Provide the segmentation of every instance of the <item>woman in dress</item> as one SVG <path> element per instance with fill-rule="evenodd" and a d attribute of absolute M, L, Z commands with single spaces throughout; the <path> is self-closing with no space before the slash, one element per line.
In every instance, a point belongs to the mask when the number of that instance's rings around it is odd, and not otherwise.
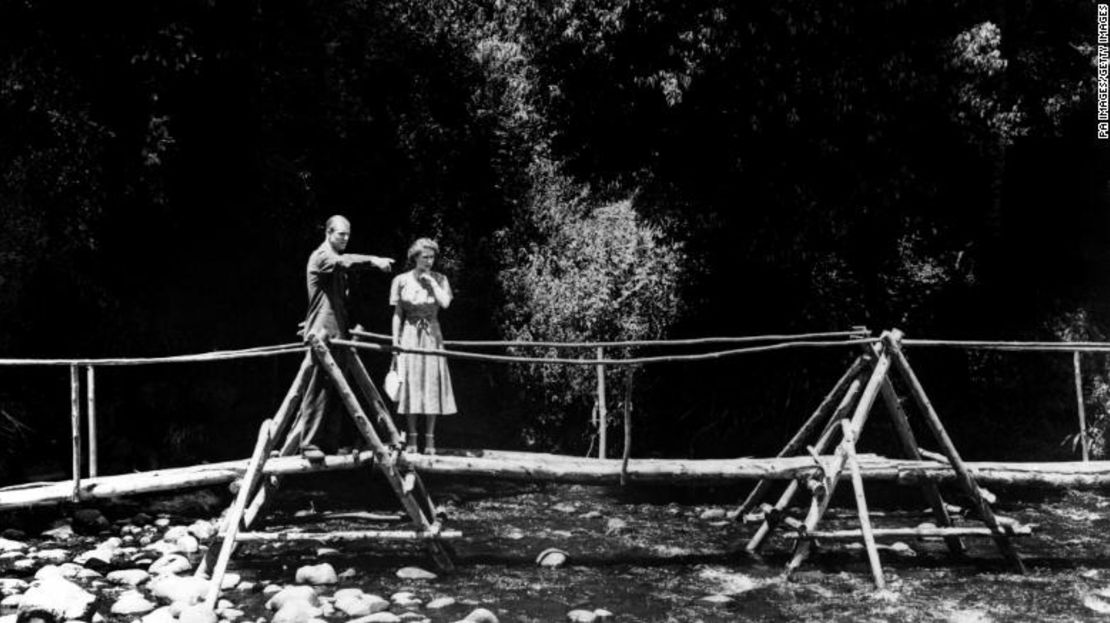
<path fill-rule="evenodd" d="M 428 238 L 420 238 L 408 249 L 408 260 L 412 270 L 399 275 L 392 280 L 389 302 L 395 308 L 392 320 L 392 341 L 394 346 L 414 349 L 443 350 L 443 339 L 437 316 L 439 310 L 448 308 L 452 300 L 451 288 L 445 276 L 432 270 L 439 248 L 435 241 Z M 418 452 L 417 418 L 421 414 L 425 415 L 426 424 L 424 452 L 435 455 L 435 427 L 437 416 L 457 413 L 446 357 L 413 353 L 399 353 L 396 364 L 401 383 L 396 412 L 407 417 L 406 452 Z"/>

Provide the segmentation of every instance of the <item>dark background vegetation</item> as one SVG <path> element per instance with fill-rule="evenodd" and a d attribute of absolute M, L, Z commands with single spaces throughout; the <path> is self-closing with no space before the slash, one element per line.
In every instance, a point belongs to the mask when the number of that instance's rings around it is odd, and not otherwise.
<path fill-rule="evenodd" d="M 401 257 L 412 238 L 431 234 L 443 244 L 441 266 L 455 287 L 458 302 L 443 317 L 449 339 L 671 337 L 899 327 L 913 337 L 996 339 L 1103 339 L 1110 319 L 1110 158 L 1094 136 L 1094 2 L 776 2 L 565 0 L 556 2 L 380 1 L 250 3 L 217 1 L 87 3 L 2 0 L 0 18 L 0 351 L 4 357 L 156 356 L 289 342 L 304 311 L 304 263 L 330 213 L 344 213 L 353 221 L 352 250 Z M 637 455 L 719 456 L 771 454 L 818 402 L 852 358 L 850 351 L 808 351 L 640 369 L 633 390 Z M 296 357 L 228 363 L 104 369 L 97 376 L 103 457 L 116 470 L 244 455 L 260 421 L 276 408 L 297 366 Z M 1070 356 L 918 350 L 910 355 L 965 455 L 982 459 L 1074 457 L 1064 438 L 1075 430 Z M 552 386 L 534 372 L 461 362 L 452 367 L 464 415 L 445 424 L 456 445 L 532 446 L 581 453 L 588 446 L 589 379 Z M 68 464 L 68 378 L 64 368 L 2 368 L 0 374 L 4 481 L 35 477 Z M 528 294 L 551 278 L 597 295 L 580 277 L 592 269 L 565 257 L 567 239 L 603 244 L 611 238 L 595 209 L 616 204 L 641 235 L 624 273 L 604 273 L 618 290 L 626 277 L 645 283 L 609 320 L 566 330 L 570 308 L 548 314 Z M 367 273 L 356 284 L 355 307 L 367 328 L 388 331 L 387 276 Z M 1085 391 L 1096 434 L 1106 426 L 1106 359 L 1088 356 Z M 623 376 L 614 373 L 612 408 L 621 409 Z M 386 362 L 367 359 L 377 375 Z M 614 256 L 605 246 L 588 257 Z"/>

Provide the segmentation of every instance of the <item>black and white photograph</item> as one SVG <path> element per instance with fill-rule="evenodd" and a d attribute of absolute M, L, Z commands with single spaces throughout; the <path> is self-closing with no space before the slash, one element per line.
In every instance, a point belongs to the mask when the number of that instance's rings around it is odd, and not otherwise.
<path fill-rule="evenodd" d="M 1110 615 L 1110 3 L 1090 0 L 799 1 L 645 0 L 170 0 L 103 2 L 0 0 L 0 623 L 696 623 L 840 621 L 971 623 L 1105 621 Z"/>

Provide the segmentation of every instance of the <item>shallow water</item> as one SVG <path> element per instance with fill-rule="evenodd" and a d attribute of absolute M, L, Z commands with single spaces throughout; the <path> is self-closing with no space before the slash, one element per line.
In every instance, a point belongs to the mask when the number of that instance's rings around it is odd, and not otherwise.
<path fill-rule="evenodd" d="M 439 611 L 424 611 L 432 621 L 456 621 L 479 605 L 495 612 L 503 622 L 564 621 L 569 610 L 603 608 L 614 613 L 617 621 L 954 621 L 1096 621 L 1110 617 L 1110 583 L 1109 498 L 1095 493 L 1069 492 L 1049 495 L 1000 490 L 996 512 L 1039 527 L 1033 536 L 1016 541 L 1030 572 L 1024 575 L 1011 574 L 990 539 L 965 539 L 969 557 L 952 561 L 941 541 L 906 540 L 910 552 L 880 551 L 889 588 L 875 591 L 863 551 L 858 545 L 821 545 L 790 582 L 780 579 L 793 542 L 780 536 L 770 541 L 763 557 L 755 559 L 737 553 L 758 524 L 740 524 L 720 518 L 701 519 L 706 510 L 729 510 L 720 491 L 684 494 L 682 505 L 645 491 L 575 486 L 518 486 L 478 481 L 428 482 L 432 495 L 448 514 L 447 527 L 462 530 L 464 537 L 454 543 L 458 569 L 431 581 L 401 580 L 394 573 L 402 566 L 434 567 L 419 545 L 340 545 L 338 553 L 320 553 L 314 544 L 251 545 L 240 549 L 230 568 L 257 583 L 292 583 L 296 567 L 327 560 L 339 571 L 354 570 L 338 587 L 355 587 L 387 597 L 396 591 L 411 590 L 426 603 L 439 595 L 454 597 L 459 603 Z M 283 490 L 267 519 L 270 530 L 295 524 L 309 531 L 372 527 L 358 518 L 322 521 L 305 510 L 397 512 L 390 491 L 366 476 Z M 930 520 L 922 509 L 885 507 L 876 499 L 876 526 L 914 525 Z M 224 594 L 246 612 L 246 620 L 266 615 L 262 593 L 229 590 Z M 570 554 L 567 564 L 554 570 L 535 565 L 537 553 L 554 546 Z M 838 508 L 828 527 L 856 527 L 850 508 Z M 714 594 L 722 603 L 704 601 Z"/>

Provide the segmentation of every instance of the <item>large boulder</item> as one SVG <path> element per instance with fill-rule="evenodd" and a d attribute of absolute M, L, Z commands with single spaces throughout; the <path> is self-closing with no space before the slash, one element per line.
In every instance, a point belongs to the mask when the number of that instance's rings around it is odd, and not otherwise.
<path fill-rule="evenodd" d="M 157 597 L 172 603 L 189 605 L 201 602 L 208 591 L 208 582 L 202 578 L 187 576 L 182 577 L 170 575 L 164 575 L 153 578 L 148 586 L 151 592 Z"/>
<path fill-rule="evenodd" d="M 270 610 L 276 611 L 293 602 L 304 602 L 312 606 L 316 606 L 320 603 L 316 593 L 312 586 L 295 585 L 282 588 L 277 592 L 266 602 L 265 607 Z"/>
<path fill-rule="evenodd" d="M 278 610 L 271 619 L 271 623 L 308 623 L 322 614 L 321 609 L 306 602 L 307 601 L 297 600 L 288 602 Z"/>
<path fill-rule="evenodd" d="M 295 577 L 295 581 L 300 584 L 317 585 L 330 585 L 338 583 L 338 578 L 335 570 L 331 564 L 327 563 L 320 563 L 322 564 L 304 566 L 297 569 Z"/>
<path fill-rule="evenodd" d="M 77 619 L 84 618 L 95 600 L 95 596 L 74 583 L 61 577 L 50 577 L 36 581 L 23 596 L 20 606 L 20 612 L 35 610 L 43 610 L 49 612 L 59 619 Z"/>
<path fill-rule="evenodd" d="M 132 615 L 137 614 L 145 614 L 151 612 L 156 609 L 156 604 L 147 600 L 140 591 L 133 590 L 122 593 L 116 601 L 111 607 L 110 612 L 113 614 Z"/>

